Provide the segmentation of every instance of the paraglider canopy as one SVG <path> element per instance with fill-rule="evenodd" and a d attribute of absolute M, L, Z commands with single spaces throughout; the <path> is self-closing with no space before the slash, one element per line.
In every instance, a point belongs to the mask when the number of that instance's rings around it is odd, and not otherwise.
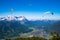
<path fill-rule="evenodd" d="M 50 11 L 43 13 L 45 14 L 49 14 L 54 15 L 54 13 Z"/>
<path fill-rule="evenodd" d="M 11 14 L 13 14 L 14 9 L 12 7 L 11 10 Z"/>
<path fill-rule="evenodd" d="M 54 13 L 50 11 L 46 11 L 48 12 L 44 12 L 42 16 L 43 20 L 45 18 L 43 17 L 49 16 L 50 14 L 50 16 L 55 14 Z"/>

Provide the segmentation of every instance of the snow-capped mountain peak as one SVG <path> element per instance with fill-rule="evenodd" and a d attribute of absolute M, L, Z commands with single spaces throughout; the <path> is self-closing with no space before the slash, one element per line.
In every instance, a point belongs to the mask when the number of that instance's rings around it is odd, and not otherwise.
<path fill-rule="evenodd" d="M 21 16 L 17 19 L 20 20 L 24 20 L 27 19 L 23 16 Z"/>
<path fill-rule="evenodd" d="M 8 20 L 9 21 L 14 20 L 25 21 L 27 19 L 23 16 L 18 16 L 20 17 L 14 16 L 7 15 L 9 16 L 5 17 L 0 17 L 0 20 Z"/>
<path fill-rule="evenodd" d="M 7 16 L 6 19 L 9 20 L 13 20 L 16 19 L 12 16 Z"/>

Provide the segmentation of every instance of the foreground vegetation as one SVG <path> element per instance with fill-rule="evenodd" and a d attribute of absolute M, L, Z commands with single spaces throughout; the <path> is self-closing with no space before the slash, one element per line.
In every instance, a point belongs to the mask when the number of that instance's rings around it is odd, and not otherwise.
<path fill-rule="evenodd" d="M 47 39 L 40 37 L 32 37 L 30 38 L 17 38 L 13 40 L 47 40 Z M 10 39 L 5 39 L 8 40 L 12 40 Z"/>
<path fill-rule="evenodd" d="M 45 38 L 33 37 L 29 38 L 18 38 L 14 40 L 47 40 Z"/>

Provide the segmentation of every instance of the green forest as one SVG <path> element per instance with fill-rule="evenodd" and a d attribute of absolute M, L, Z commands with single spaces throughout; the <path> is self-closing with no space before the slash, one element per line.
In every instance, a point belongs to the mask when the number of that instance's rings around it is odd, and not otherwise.
<path fill-rule="evenodd" d="M 41 37 L 35 37 L 35 36 L 27 38 L 17 38 L 13 39 L 7 38 L 4 40 L 60 40 L 60 37 L 58 33 L 56 32 L 51 32 L 50 35 L 49 39 L 48 39 Z"/>

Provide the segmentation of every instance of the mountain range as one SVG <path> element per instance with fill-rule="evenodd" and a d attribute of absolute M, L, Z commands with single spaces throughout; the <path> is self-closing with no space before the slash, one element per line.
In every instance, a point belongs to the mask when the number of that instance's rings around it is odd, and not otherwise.
<path fill-rule="evenodd" d="M 29 20 L 23 16 L 18 17 L 14 16 L 15 17 L 9 16 L 5 17 L 1 17 L 0 20 L 0 40 L 2 38 L 13 37 L 20 36 L 21 33 L 27 33 L 32 31 L 34 30 L 29 28 L 32 27 L 36 29 L 40 29 L 38 30 L 44 29 L 44 31 L 46 31 L 48 33 L 52 31 L 56 31 L 60 33 L 60 28 L 59 30 L 60 26 L 60 20 L 34 20 L 36 21 Z M 36 32 L 35 32 L 31 34 L 35 35 L 33 34 L 36 33 Z M 37 32 L 37 33 L 38 33 L 39 32 Z"/>

